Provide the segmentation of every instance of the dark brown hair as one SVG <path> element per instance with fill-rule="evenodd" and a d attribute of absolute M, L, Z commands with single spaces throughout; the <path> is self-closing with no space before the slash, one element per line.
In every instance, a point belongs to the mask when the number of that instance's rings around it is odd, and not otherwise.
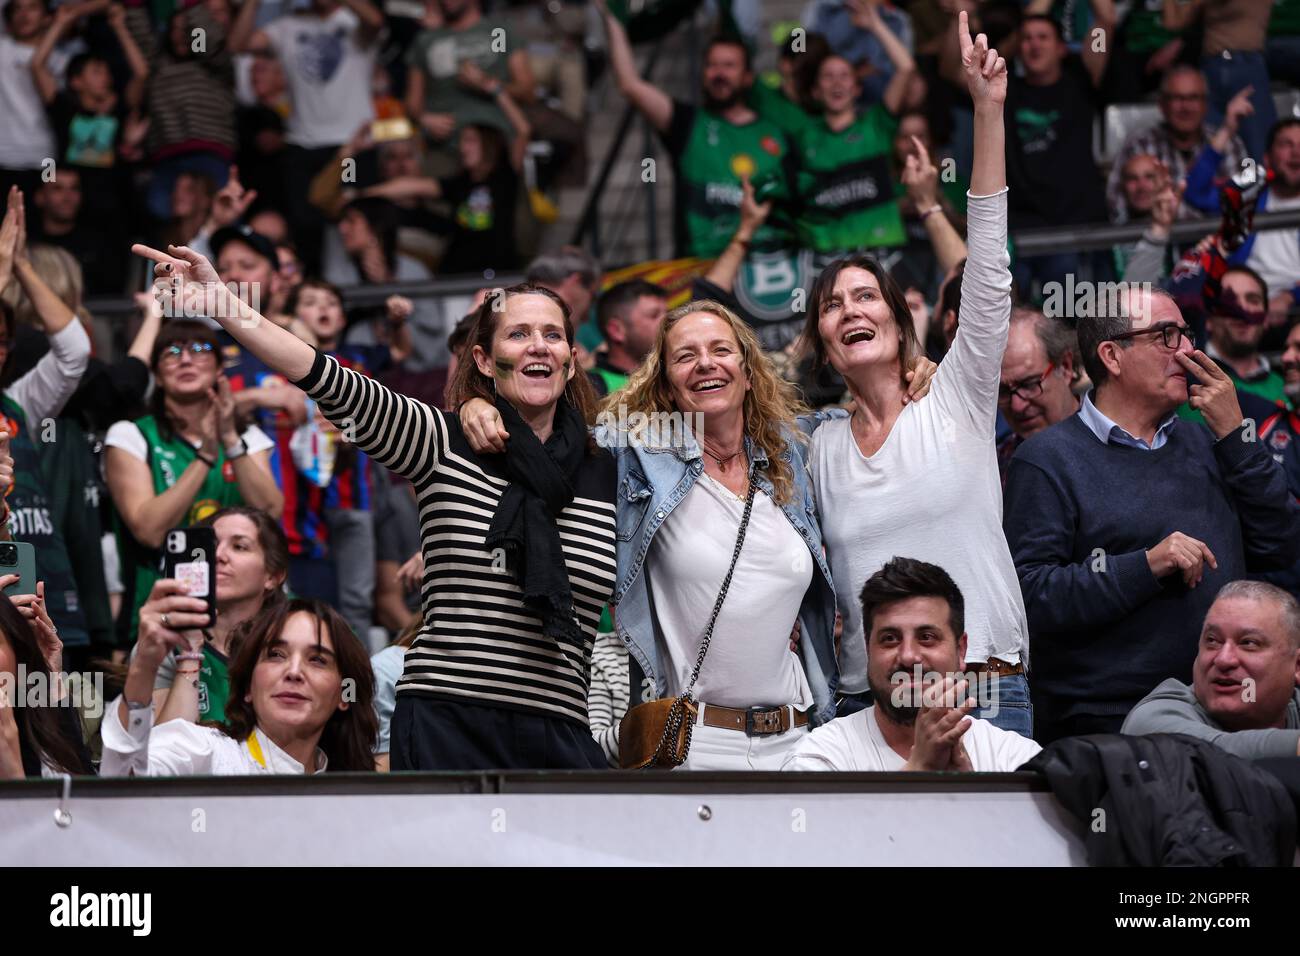
<path fill-rule="evenodd" d="M 827 353 L 819 331 L 819 320 L 823 305 L 830 298 L 839 274 L 846 268 L 858 268 L 866 270 L 874 276 L 897 327 L 900 339 L 899 360 L 901 371 L 906 372 L 924 351 L 918 339 L 912 317 L 903 292 L 898 284 L 874 257 L 859 253 L 838 258 L 825 267 L 814 282 L 809 298 L 807 316 L 802 334 L 806 349 L 810 351 L 814 361 L 814 368 L 820 368 L 827 363 Z"/>
<path fill-rule="evenodd" d="M 296 287 L 290 293 L 285 305 L 285 310 L 288 315 L 295 316 L 300 298 L 304 290 L 310 289 L 323 290 L 333 295 L 343 310 L 344 297 L 339 287 L 323 278 L 313 277 L 307 277 Z"/>
<path fill-rule="evenodd" d="M 567 305 L 554 291 L 531 283 L 523 283 L 490 292 L 477 310 L 471 314 L 472 320 L 467 339 L 462 346 L 456 372 L 450 386 L 448 399 L 451 407 L 456 408 L 472 398 L 480 398 L 490 403 L 495 402 L 495 381 L 481 372 L 473 358 L 472 348 L 477 345 L 490 355 L 498 315 L 504 316 L 511 298 L 521 295 L 541 295 L 551 300 L 560 310 L 563 317 L 566 340 L 572 350 L 575 343 L 575 327 Z M 580 366 L 566 385 L 564 395 L 589 426 L 594 424 L 597 407 L 596 397 L 589 379 Z M 501 302 L 501 310 L 493 308 L 497 302 Z M 571 360 L 577 365 L 576 353 Z"/>
<path fill-rule="evenodd" d="M 90 775 L 94 772 L 86 762 L 86 755 L 80 741 L 70 739 L 60 718 L 60 708 L 67 705 L 68 701 L 58 704 L 50 703 L 45 706 L 16 706 L 19 702 L 11 700 L 9 704 L 12 708 L 20 739 L 47 766 L 56 771 L 76 775 Z M 7 595 L 0 591 L 0 629 L 13 651 L 16 665 L 28 674 L 40 673 L 47 681 L 47 687 L 53 689 L 53 679 L 30 625 Z"/>
<path fill-rule="evenodd" d="M 218 373 L 221 369 L 221 355 L 219 342 L 214 331 L 205 324 L 191 320 L 177 320 L 165 323 L 160 330 L 150 355 L 149 367 L 154 374 L 156 383 L 158 369 L 164 350 L 174 344 L 182 344 L 193 341 L 210 344 Z M 148 411 L 154 418 L 159 431 L 164 437 L 169 438 L 174 434 L 174 427 L 166 411 L 166 396 L 160 384 L 156 384 L 148 402 Z"/>
<path fill-rule="evenodd" d="M 289 549 L 285 533 L 278 522 L 260 509 L 242 505 L 226 506 L 204 519 L 199 524 L 215 528 L 216 521 L 229 516 L 242 516 L 251 521 L 257 529 L 257 541 L 262 550 L 265 568 L 270 575 L 279 577 L 281 585 L 268 592 L 261 605 L 263 609 L 287 602 L 282 585 L 287 578 L 290 560 Z"/>
<path fill-rule="evenodd" d="M 258 723 L 252 704 L 244 699 L 250 694 L 253 674 L 269 643 L 281 635 L 290 617 L 300 611 L 311 615 L 317 622 L 318 639 L 329 636 L 344 688 L 350 680 L 355 689 L 348 710 L 334 710 L 324 728 L 318 745 L 328 756 L 328 772 L 374 771 L 373 748 L 377 739 L 378 721 L 373 705 L 375 690 L 373 674 L 367 650 L 337 611 L 318 600 L 296 598 L 265 609 L 237 630 L 237 648 L 229 668 L 229 696 L 226 706 L 226 722 L 220 728 L 235 740 L 244 741 Z"/>

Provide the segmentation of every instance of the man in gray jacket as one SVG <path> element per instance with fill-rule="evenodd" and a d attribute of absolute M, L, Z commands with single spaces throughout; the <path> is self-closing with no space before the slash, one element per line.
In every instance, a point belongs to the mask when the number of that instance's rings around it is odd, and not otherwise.
<path fill-rule="evenodd" d="M 1124 734 L 1180 733 L 1206 740 L 1237 756 L 1249 759 L 1300 755 L 1300 605 L 1288 592 L 1268 583 L 1240 580 L 1224 585 L 1209 610 L 1200 637 L 1191 687 L 1175 679 L 1165 680 L 1132 709 L 1121 728 Z"/>

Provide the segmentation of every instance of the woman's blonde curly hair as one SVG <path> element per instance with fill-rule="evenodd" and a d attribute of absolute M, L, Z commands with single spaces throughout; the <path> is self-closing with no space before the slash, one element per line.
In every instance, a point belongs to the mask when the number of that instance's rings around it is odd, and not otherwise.
<path fill-rule="evenodd" d="M 780 376 L 747 323 L 722 304 L 712 300 L 695 300 L 671 311 L 660 326 L 654 348 L 630 377 L 625 387 L 609 396 L 603 403 L 603 411 L 613 414 L 622 405 L 629 414 L 637 412 L 646 414 L 678 412 L 664 359 L 668 333 L 676 323 L 691 314 L 704 313 L 718 317 L 728 324 L 740 348 L 742 369 L 748 376 L 751 387 L 746 393 L 743 406 L 744 432 L 768 457 L 767 473 L 777 504 L 788 504 L 793 497 L 793 471 L 785 454 L 789 440 L 804 438 L 795 421 L 796 416 L 807 410 L 798 399 L 794 386 Z"/>

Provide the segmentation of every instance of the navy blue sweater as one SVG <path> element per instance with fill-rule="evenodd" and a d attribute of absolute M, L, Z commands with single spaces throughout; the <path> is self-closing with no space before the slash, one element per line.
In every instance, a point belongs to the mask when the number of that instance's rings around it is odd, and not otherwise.
<path fill-rule="evenodd" d="M 1300 553 L 1300 514 L 1287 489 L 1285 476 L 1260 441 L 1247 441 L 1244 427 L 1218 442 L 1203 424 L 1179 420 L 1161 449 L 1150 451 L 1101 442 L 1076 415 L 1026 440 L 1012 460 L 1005 492 L 1004 528 L 1020 581 L 1031 636 L 1033 705 L 1045 720 L 1059 720 L 1080 714 L 1121 715 L 1168 677 L 1189 683 L 1203 618 L 1219 589 L 1248 570 L 1287 567 Z M 1205 564 L 1202 582 L 1191 590 L 1177 573 L 1156 579 L 1144 553 L 1176 530 L 1206 543 L 1218 561 L 1217 571 Z"/>

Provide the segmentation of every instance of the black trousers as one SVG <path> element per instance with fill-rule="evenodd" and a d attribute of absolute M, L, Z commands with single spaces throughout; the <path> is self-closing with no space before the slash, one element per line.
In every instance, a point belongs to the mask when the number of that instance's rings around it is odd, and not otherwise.
<path fill-rule="evenodd" d="M 586 728 L 563 718 L 538 715 L 500 707 L 399 693 L 391 723 L 391 770 L 447 770 L 468 771 L 550 769 L 608 769 L 604 753 Z"/>

